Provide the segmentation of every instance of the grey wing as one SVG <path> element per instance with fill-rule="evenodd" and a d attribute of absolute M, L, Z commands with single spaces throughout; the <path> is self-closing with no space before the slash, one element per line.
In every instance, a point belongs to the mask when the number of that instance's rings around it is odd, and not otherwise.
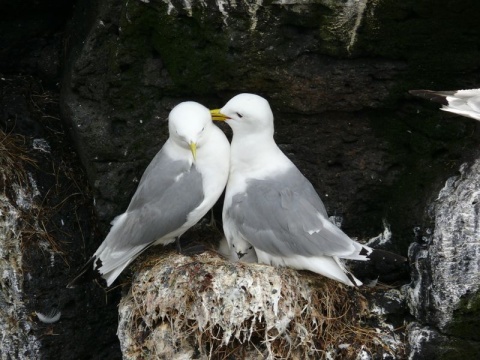
<path fill-rule="evenodd" d="M 174 185 L 177 180 L 189 172 L 190 168 L 194 169 L 187 161 L 172 160 L 162 148 L 155 156 L 145 170 L 139 183 L 137 189 L 130 202 L 127 212 L 140 208 L 153 199 L 160 199 L 163 195 L 164 192 Z M 191 178 L 183 180 L 191 180 L 193 179 Z M 182 182 L 176 185 L 180 186 Z M 201 186 L 201 180 L 199 185 Z"/>
<path fill-rule="evenodd" d="M 147 176 L 144 175 L 126 213 L 120 215 L 107 237 L 97 252 L 103 260 L 103 273 L 115 268 L 131 258 L 159 239 L 184 225 L 188 216 L 204 199 L 202 176 L 195 167 L 183 162 L 178 161 L 172 162 L 167 159 L 148 170 Z"/>
<path fill-rule="evenodd" d="M 295 254 L 304 256 L 325 255 L 335 255 L 339 256 L 351 254 L 355 248 L 351 239 L 328 220 L 326 211 L 323 203 L 308 180 L 295 168 L 279 178 L 263 180 L 248 180 L 245 193 L 238 194 L 233 197 L 232 205 L 228 210 L 228 214 L 235 223 L 239 230 L 254 247 L 271 254 L 282 256 L 286 256 Z"/>
<path fill-rule="evenodd" d="M 308 199 L 312 206 L 326 218 L 328 218 L 328 214 L 324 205 L 318 194 L 310 182 L 298 171 L 297 176 L 304 178 L 301 180 L 299 179 L 297 184 L 291 187 L 291 191 L 297 192 L 306 199 Z"/>

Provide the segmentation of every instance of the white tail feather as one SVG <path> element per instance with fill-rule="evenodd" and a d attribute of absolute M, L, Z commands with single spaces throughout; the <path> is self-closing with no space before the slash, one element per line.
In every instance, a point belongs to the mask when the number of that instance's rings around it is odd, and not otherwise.
<path fill-rule="evenodd" d="M 308 270 L 322 275 L 350 286 L 358 286 L 362 285 L 362 282 L 354 277 L 343 265 L 338 258 L 326 256 L 307 257 L 296 255 L 295 256 L 283 257 L 273 256 L 260 250 L 256 249 L 259 262 L 269 264 L 275 266 L 286 266 L 301 270 Z"/>

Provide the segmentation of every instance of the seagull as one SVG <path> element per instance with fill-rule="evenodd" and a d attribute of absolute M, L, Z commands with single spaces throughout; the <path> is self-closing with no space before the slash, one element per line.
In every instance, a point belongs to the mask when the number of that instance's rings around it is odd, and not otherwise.
<path fill-rule="evenodd" d="M 244 93 L 233 97 L 223 108 L 211 110 L 213 120 L 224 121 L 233 129 L 231 148 L 230 171 L 223 210 L 223 227 L 228 244 L 239 259 L 255 251 L 258 262 L 276 266 L 285 266 L 302 270 L 309 270 L 351 286 L 359 286 L 363 283 L 354 277 L 346 268 L 340 259 L 367 260 L 372 249 L 351 239 L 329 220 L 323 203 L 312 185 L 292 162 L 279 148 L 274 140 L 274 120 L 272 111 L 267 100 L 257 95 Z"/>
<path fill-rule="evenodd" d="M 446 91 L 416 90 L 410 90 L 409 93 L 415 96 L 417 96 L 442 104 L 441 110 L 451 112 L 460 115 L 478 120 L 480 120 L 480 89 L 467 89 L 469 90 Z"/>
<path fill-rule="evenodd" d="M 111 230 L 101 245 L 74 280 L 67 286 L 71 288 L 86 271 L 93 270 L 98 273 L 106 280 L 107 286 L 111 285 L 124 269 L 141 253 L 152 245 L 166 245 L 173 242 L 194 225 L 211 209 L 224 190 L 229 173 L 230 145 L 225 135 L 212 121 L 209 110 L 201 104 L 194 102 L 182 102 L 172 109 L 169 115 L 169 137 L 162 148 L 156 155 L 146 169 L 126 211 L 113 220 Z"/>

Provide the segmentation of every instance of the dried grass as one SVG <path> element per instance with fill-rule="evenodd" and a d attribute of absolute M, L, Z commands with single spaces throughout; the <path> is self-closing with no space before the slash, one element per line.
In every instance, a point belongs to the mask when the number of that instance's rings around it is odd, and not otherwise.
<path fill-rule="evenodd" d="M 48 254 L 58 254 L 68 266 L 65 254 L 60 244 L 52 234 L 52 225 L 58 230 L 51 220 L 54 214 L 58 212 L 68 202 L 72 202 L 72 197 L 84 194 L 80 191 L 71 192 L 76 189 L 64 189 L 60 177 L 65 175 L 70 181 L 73 176 L 68 173 L 70 169 L 62 164 L 53 170 L 52 174 L 55 178 L 54 186 L 41 198 L 35 182 L 34 177 L 38 176 L 45 169 L 39 169 L 37 162 L 30 154 L 27 144 L 28 139 L 21 135 L 13 133 L 6 133 L 0 129 L 0 184 L 5 195 L 9 198 L 9 202 L 16 205 L 16 210 L 22 222 L 22 248 L 36 244 Z M 61 199 L 53 205 L 48 205 L 52 196 L 56 199 Z M 32 172 L 38 173 L 32 177 Z M 77 184 L 73 182 L 79 188 Z"/>
<path fill-rule="evenodd" d="M 0 168 L 2 169 L 3 181 L 4 181 L 3 186 L 5 186 L 6 177 L 10 177 L 18 184 L 28 186 L 29 183 L 27 173 L 25 169 L 26 164 L 36 166 L 36 162 L 28 154 L 26 147 L 26 142 L 25 137 L 17 134 L 7 133 L 0 129 Z"/>
<path fill-rule="evenodd" d="M 186 257 L 172 253 L 168 256 L 147 259 L 137 271 L 130 292 L 121 302 L 119 332 L 124 358 L 131 359 L 309 359 L 339 358 L 344 359 L 355 359 L 360 351 L 377 354 L 393 352 L 382 340 L 376 330 L 365 325 L 363 321 L 368 315 L 368 305 L 364 297 L 356 290 L 315 274 L 257 264 L 229 263 L 211 251 L 192 257 Z"/>

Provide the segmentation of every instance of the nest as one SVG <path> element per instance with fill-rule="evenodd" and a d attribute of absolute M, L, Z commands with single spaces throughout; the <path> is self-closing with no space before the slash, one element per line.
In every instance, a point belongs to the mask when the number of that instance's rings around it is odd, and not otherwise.
<path fill-rule="evenodd" d="M 147 259 L 137 271 L 128 295 L 123 298 L 119 306 L 120 319 L 118 331 L 124 359 L 289 359 L 356 358 L 361 352 L 378 354 L 388 350 L 375 330 L 362 323 L 362 318 L 368 314 L 366 299 L 356 290 L 315 274 L 257 264 L 231 263 L 210 251 L 191 257 L 170 253 L 165 257 Z"/>

